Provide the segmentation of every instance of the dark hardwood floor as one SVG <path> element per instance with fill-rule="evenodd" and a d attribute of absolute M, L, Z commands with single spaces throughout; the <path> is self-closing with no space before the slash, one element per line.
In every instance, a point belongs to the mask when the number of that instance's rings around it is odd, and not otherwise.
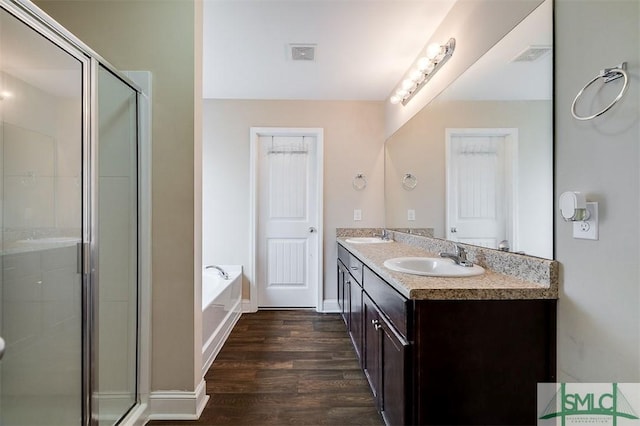
<path fill-rule="evenodd" d="M 151 421 L 150 425 L 384 425 L 377 411 L 366 379 L 359 365 L 343 322 L 338 314 L 323 314 L 312 311 L 260 311 L 254 314 L 243 314 L 206 376 L 207 392 L 210 398 L 199 421 Z"/>

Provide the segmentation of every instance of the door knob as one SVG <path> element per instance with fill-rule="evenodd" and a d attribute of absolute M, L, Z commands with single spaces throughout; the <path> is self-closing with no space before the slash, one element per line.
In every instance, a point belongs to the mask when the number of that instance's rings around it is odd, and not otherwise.
<path fill-rule="evenodd" d="M 315 233 L 317 231 L 315 227 L 309 227 L 309 232 L 311 233 Z"/>

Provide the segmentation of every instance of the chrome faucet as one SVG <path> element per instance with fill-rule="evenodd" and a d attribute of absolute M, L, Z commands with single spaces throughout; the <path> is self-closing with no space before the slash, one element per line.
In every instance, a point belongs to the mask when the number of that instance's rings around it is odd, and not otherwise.
<path fill-rule="evenodd" d="M 214 265 L 207 265 L 209 266 L 205 266 L 205 270 L 208 269 L 213 269 L 217 270 L 222 277 L 226 280 L 230 279 L 228 273 L 223 270 L 220 266 Z"/>
<path fill-rule="evenodd" d="M 373 236 L 375 237 L 379 237 L 383 240 L 389 240 L 390 238 L 387 230 L 386 229 L 382 229 L 381 233 L 379 234 L 374 233 Z"/>
<path fill-rule="evenodd" d="M 455 249 L 455 253 L 449 253 L 443 252 L 439 253 L 440 257 L 452 259 L 457 265 L 468 267 L 472 267 L 473 263 L 467 259 L 467 253 L 465 249 L 461 246 L 457 244 L 454 244 Z"/>

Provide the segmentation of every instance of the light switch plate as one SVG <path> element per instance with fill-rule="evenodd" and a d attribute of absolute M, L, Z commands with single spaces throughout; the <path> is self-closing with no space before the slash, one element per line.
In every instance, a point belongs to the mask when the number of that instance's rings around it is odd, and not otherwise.
<path fill-rule="evenodd" d="M 362 219 L 362 210 L 360 209 L 354 209 L 353 214 L 353 220 L 356 221 L 361 221 Z"/>
<path fill-rule="evenodd" d="M 598 229 L 598 202 L 587 202 L 586 207 L 590 214 L 589 220 L 583 221 L 579 221 L 573 222 L 573 237 L 577 239 L 599 240 Z"/>
<path fill-rule="evenodd" d="M 415 210 L 413 209 L 408 209 L 407 214 L 407 220 L 410 221 L 415 221 Z"/>

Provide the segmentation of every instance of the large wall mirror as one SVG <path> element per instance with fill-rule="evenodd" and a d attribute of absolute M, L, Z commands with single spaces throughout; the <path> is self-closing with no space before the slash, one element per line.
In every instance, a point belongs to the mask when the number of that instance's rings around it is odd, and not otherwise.
<path fill-rule="evenodd" d="M 546 258 L 553 258 L 553 109 L 552 0 L 546 0 L 441 93 L 387 140 L 385 162 L 385 195 L 386 227 L 398 230 L 432 228 L 435 237 L 493 248 L 508 246 L 510 251 Z"/>

